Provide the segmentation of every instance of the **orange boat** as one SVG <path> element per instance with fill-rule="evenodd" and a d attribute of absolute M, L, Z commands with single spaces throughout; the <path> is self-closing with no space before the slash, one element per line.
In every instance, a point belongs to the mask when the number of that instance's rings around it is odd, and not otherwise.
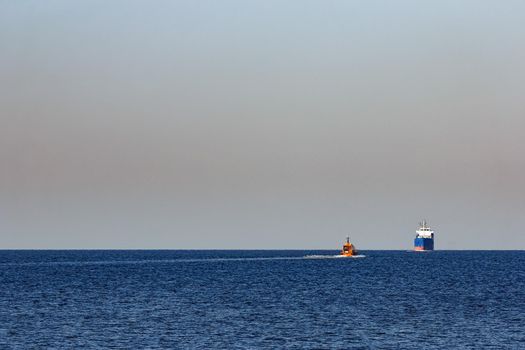
<path fill-rule="evenodd" d="M 342 256 L 349 257 L 358 255 L 358 252 L 355 246 L 349 241 L 349 237 L 347 235 L 347 239 L 346 242 L 343 246 L 341 253 Z"/>

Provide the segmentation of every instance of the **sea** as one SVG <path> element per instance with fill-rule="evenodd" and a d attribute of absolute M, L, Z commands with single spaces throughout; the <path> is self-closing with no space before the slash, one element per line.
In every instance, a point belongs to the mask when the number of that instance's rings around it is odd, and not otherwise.
<path fill-rule="evenodd" d="M 525 349 L 525 251 L 438 251 L 419 253 L 407 251 L 364 251 L 359 258 L 336 258 L 337 251 L 267 250 L 196 251 L 190 250 L 9 250 L 0 251 L 0 349 Z"/>

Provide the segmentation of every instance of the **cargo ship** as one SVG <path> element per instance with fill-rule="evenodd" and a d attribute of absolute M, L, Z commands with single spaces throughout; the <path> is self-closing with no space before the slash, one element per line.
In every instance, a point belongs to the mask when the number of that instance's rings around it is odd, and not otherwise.
<path fill-rule="evenodd" d="M 424 219 L 420 224 L 419 228 L 416 232 L 416 237 L 414 240 L 414 251 L 430 251 L 434 250 L 434 231 L 432 231 Z"/>
<path fill-rule="evenodd" d="M 358 252 L 356 248 L 349 240 L 349 236 L 347 236 L 346 243 L 344 243 L 342 250 L 340 255 L 346 257 L 350 257 L 358 255 Z"/>

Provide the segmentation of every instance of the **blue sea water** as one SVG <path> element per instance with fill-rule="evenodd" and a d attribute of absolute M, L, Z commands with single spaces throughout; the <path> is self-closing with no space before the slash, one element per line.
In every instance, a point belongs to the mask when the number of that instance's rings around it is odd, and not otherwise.
<path fill-rule="evenodd" d="M 319 349 L 525 349 L 525 251 L 437 251 L 425 253 L 398 251 L 364 251 L 365 258 L 332 258 L 336 251 L 0 251 L 0 349 L 64 348 L 73 349 L 256 349 L 260 348 Z M 303 258 L 308 255 L 322 256 L 317 258 Z"/>

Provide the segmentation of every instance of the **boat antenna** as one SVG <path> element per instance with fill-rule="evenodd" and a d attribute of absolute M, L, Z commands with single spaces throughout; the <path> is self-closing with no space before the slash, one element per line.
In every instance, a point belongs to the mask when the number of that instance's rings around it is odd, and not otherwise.
<path fill-rule="evenodd" d="M 349 243 L 350 243 L 349 240 L 349 235 L 347 235 L 347 239 L 346 242 Z"/>

